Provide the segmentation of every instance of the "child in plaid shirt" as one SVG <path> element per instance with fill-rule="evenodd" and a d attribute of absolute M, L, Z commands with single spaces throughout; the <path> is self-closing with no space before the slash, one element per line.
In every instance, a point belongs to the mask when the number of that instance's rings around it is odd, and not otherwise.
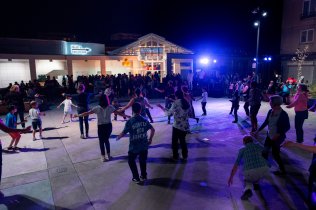
<path fill-rule="evenodd" d="M 246 200 L 252 196 L 252 191 L 251 189 L 253 184 L 254 189 L 258 191 L 259 187 L 258 182 L 263 178 L 264 178 L 268 171 L 268 166 L 266 161 L 262 155 L 263 147 L 253 142 L 253 138 L 250 136 L 244 136 L 243 141 L 244 147 L 239 150 L 238 156 L 236 160 L 230 175 L 228 182 L 229 187 L 233 182 L 233 178 L 237 171 L 239 165 L 243 162 L 243 171 L 245 186 L 244 192 L 240 199 Z"/>

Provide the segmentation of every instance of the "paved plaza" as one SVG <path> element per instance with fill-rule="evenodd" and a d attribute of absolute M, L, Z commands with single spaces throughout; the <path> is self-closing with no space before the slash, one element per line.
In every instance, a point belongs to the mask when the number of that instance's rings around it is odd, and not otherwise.
<path fill-rule="evenodd" d="M 97 132 L 96 115 L 90 115 L 90 139 L 79 139 L 80 134 L 78 122 L 61 124 L 63 110 L 52 107 L 43 118 L 44 139 L 33 142 L 31 133 L 23 135 L 19 145 L 22 149 L 18 152 L 3 151 L 3 179 L 0 187 L 5 197 L 0 198 L 0 209 L 51 209 L 144 210 L 181 210 L 192 209 L 196 210 L 267 209 L 276 210 L 297 209 L 302 210 L 306 209 L 308 170 L 312 155 L 295 149 L 282 149 L 282 157 L 285 161 L 288 176 L 284 179 L 271 174 L 260 185 L 261 191 L 254 191 L 254 196 L 247 201 L 242 201 L 240 197 L 243 189 L 241 170 L 235 175 L 233 186 L 228 187 L 227 182 L 239 148 L 242 146 L 242 136 L 249 133 L 251 123 L 246 119 L 242 101 L 239 111 L 239 120 L 237 124 L 232 123 L 234 117 L 229 114 L 231 104 L 228 99 L 222 98 L 218 99 L 209 98 L 207 105 L 207 116 L 200 117 L 202 113 L 200 102 L 194 102 L 196 112 L 200 119 L 199 123 L 190 119 L 192 134 L 186 135 L 189 149 L 189 157 L 187 163 L 175 163 L 170 161 L 172 125 L 167 125 L 167 118 L 157 106 L 151 111 L 154 119 L 153 127 L 157 130 L 149 150 L 147 170 L 149 180 L 143 185 L 137 185 L 131 181 L 132 176 L 127 161 L 127 154 L 129 141 L 127 136 L 118 141 L 114 140 L 121 131 L 125 123 L 120 116 L 117 121 L 113 121 L 113 132 L 110 140 L 112 160 L 108 162 L 101 162 Z M 315 132 L 316 116 L 311 112 L 304 125 L 306 144 L 312 144 Z M 294 110 L 283 108 L 290 114 L 291 129 L 288 133 L 288 139 L 295 140 L 294 117 Z M 258 115 L 260 125 L 263 121 L 269 108 L 268 102 L 263 102 Z M 4 150 L 8 145 L 11 138 L 7 135 L 0 133 Z M 265 133 L 263 130 L 258 138 L 259 143 L 264 141 Z M 276 165 L 272 160 L 271 171 L 276 170 Z M 154 105 L 160 101 L 153 101 Z M 127 114 L 132 112 L 128 109 Z"/>

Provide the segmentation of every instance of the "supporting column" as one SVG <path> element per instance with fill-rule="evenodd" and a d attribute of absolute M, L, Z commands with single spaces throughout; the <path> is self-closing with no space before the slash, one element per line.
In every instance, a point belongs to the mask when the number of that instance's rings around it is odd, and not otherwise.
<path fill-rule="evenodd" d="M 68 58 L 67 59 L 67 68 L 69 77 L 71 75 L 73 75 L 73 71 L 72 60 Z"/>
<path fill-rule="evenodd" d="M 104 59 L 100 59 L 101 73 L 101 75 L 106 75 L 106 67 L 105 60 Z"/>
<path fill-rule="evenodd" d="M 31 79 L 33 82 L 36 78 L 37 80 L 36 73 L 36 63 L 34 58 L 30 58 L 29 60 L 29 64 L 30 72 Z"/>

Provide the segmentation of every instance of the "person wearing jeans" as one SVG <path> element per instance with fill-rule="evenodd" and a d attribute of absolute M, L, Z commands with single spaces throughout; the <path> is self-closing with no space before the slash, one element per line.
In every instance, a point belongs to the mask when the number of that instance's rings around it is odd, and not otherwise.
<path fill-rule="evenodd" d="M 266 139 L 264 145 L 264 150 L 262 156 L 267 159 L 269 151 L 272 147 L 272 153 L 273 157 L 278 164 L 280 170 L 274 172 L 275 175 L 279 175 L 283 176 L 287 174 L 282 160 L 280 156 L 280 148 L 286 137 L 286 133 L 290 128 L 290 124 L 288 115 L 281 107 L 283 100 L 281 96 L 275 95 L 270 97 L 270 104 L 271 108 L 268 112 L 267 116 L 264 122 L 261 126 L 257 131 L 252 133 L 255 137 L 258 133 L 258 132 L 262 130 L 268 125 L 268 130 Z"/>
<path fill-rule="evenodd" d="M 111 114 L 113 113 L 126 117 L 130 117 L 124 114 L 121 114 L 121 110 L 117 110 L 114 106 L 110 105 L 106 95 L 101 95 L 99 99 L 99 105 L 92 108 L 90 111 L 81 113 L 82 114 L 75 115 L 75 117 L 84 117 L 94 113 L 97 115 L 98 131 L 99 143 L 101 154 L 101 161 L 103 162 L 107 161 L 111 159 L 110 152 L 110 146 L 109 139 L 112 132 Z M 107 151 L 107 157 L 105 154 L 105 147 Z"/>
<path fill-rule="evenodd" d="M 135 178 L 138 182 L 137 177 L 140 177 L 142 179 L 147 179 L 147 162 L 148 150 L 143 150 L 138 153 L 130 152 L 128 152 L 128 163 L 132 173 L 134 180 Z M 139 156 L 139 160 L 140 168 L 141 175 L 139 176 L 139 173 L 137 168 L 136 161 L 137 156 Z"/>
<path fill-rule="evenodd" d="M 244 87 L 242 91 L 243 91 L 243 97 L 245 102 L 244 105 L 244 109 L 247 117 L 248 116 L 249 118 L 249 112 L 250 114 L 249 107 L 249 100 L 248 102 L 249 96 L 250 86 L 250 82 L 248 81 Z"/>
<path fill-rule="evenodd" d="M 83 116 L 85 117 L 79 117 L 79 121 L 80 135 L 81 133 L 80 138 L 85 139 L 83 138 L 88 138 L 89 136 L 89 124 L 88 119 L 90 118 L 87 116 Z M 78 107 L 78 115 L 82 115 L 80 114 L 87 112 L 88 110 L 88 108 L 82 107 Z M 85 126 L 85 130 L 86 136 L 84 136 L 84 128 Z"/>
<path fill-rule="evenodd" d="M 106 160 L 110 160 L 111 159 L 110 152 L 110 144 L 109 139 L 112 132 L 112 123 L 108 123 L 104 124 L 98 125 L 98 131 L 99 143 L 102 159 L 102 161 Z M 107 158 L 105 155 L 105 149 L 106 148 L 107 154 Z M 106 147 L 104 149 L 104 144 L 105 146 Z"/>
<path fill-rule="evenodd" d="M 188 157 L 188 152 L 187 145 L 185 139 L 185 137 L 189 128 L 189 124 L 188 120 L 189 116 L 190 104 L 184 98 L 183 92 L 181 90 L 177 90 L 175 93 L 175 97 L 176 99 L 172 105 L 170 109 L 166 109 L 159 104 L 158 105 L 162 110 L 166 111 L 167 115 L 169 115 L 173 114 L 174 116 L 174 120 L 172 136 L 172 153 L 173 151 L 172 160 L 174 161 L 178 161 L 179 159 L 178 147 L 178 143 L 180 140 L 180 143 L 182 151 L 182 157 L 183 161 L 186 161 Z"/>
<path fill-rule="evenodd" d="M 208 94 L 206 90 L 207 89 L 203 87 L 202 90 L 202 94 L 201 98 L 202 100 L 201 102 L 203 114 L 201 115 L 205 116 L 207 115 L 206 106 L 207 102 Z"/>
<path fill-rule="evenodd" d="M 157 88 L 155 88 L 155 90 L 161 93 L 165 93 L 165 105 L 164 109 L 169 109 L 171 108 L 174 97 L 175 92 L 174 91 L 173 82 L 170 80 L 169 80 L 167 85 L 168 86 L 164 88 L 166 89 L 161 90 Z M 168 115 L 168 124 L 170 124 L 170 122 L 172 114 Z"/>
<path fill-rule="evenodd" d="M 118 140 L 128 133 L 130 134 L 130 141 L 128 155 L 128 163 L 131 170 L 133 176 L 132 181 L 136 183 L 140 183 L 147 179 L 147 173 L 146 169 L 148 151 L 148 147 L 151 143 L 155 132 L 155 130 L 152 125 L 148 121 L 148 120 L 141 116 L 142 109 L 142 105 L 138 102 L 134 102 L 132 106 L 132 110 L 134 114 L 134 116 L 126 122 L 125 126 L 122 132 L 117 136 L 117 140 Z M 139 158 L 140 167 L 141 173 L 140 177 L 137 168 L 136 161 L 137 155 Z M 150 135 L 148 139 L 147 132 L 150 129 Z"/>
<path fill-rule="evenodd" d="M 78 112 L 77 116 L 79 116 L 79 122 L 80 134 L 81 132 L 80 138 L 84 139 L 85 138 L 89 138 L 89 127 L 88 116 L 86 115 L 82 115 L 83 113 L 88 112 L 89 108 L 88 106 L 90 99 L 90 98 L 93 94 L 85 92 L 85 86 L 82 84 L 80 84 L 77 90 L 78 94 L 70 94 L 72 95 L 67 94 L 63 94 L 65 97 L 69 96 L 75 99 L 77 99 L 77 107 L 78 105 L 77 112 Z M 84 128 L 83 123 L 85 126 L 85 133 L 86 135 L 84 137 Z"/>
<path fill-rule="evenodd" d="M 172 144 L 173 158 L 174 160 L 178 160 L 179 158 L 178 150 L 179 146 L 179 141 L 180 143 L 181 150 L 182 152 L 182 156 L 183 160 L 186 160 L 188 156 L 188 151 L 187 144 L 185 139 L 187 132 L 173 127 L 172 134 Z"/>
<path fill-rule="evenodd" d="M 261 104 L 261 95 L 262 97 L 261 91 L 256 87 L 258 86 L 257 82 L 253 81 L 252 83 L 251 81 L 251 88 L 249 91 L 249 97 L 247 101 L 248 103 L 249 101 L 250 109 L 249 114 L 251 122 L 251 128 L 252 126 L 251 132 L 255 132 L 258 128 L 257 114 L 258 114 Z"/>
<path fill-rule="evenodd" d="M 295 94 L 294 99 L 292 103 L 286 106 L 287 108 L 291 108 L 294 107 L 295 113 L 295 122 L 296 136 L 296 140 L 298 143 L 302 143 L 304 141 L 304 137 L 303 126 L 305 119 L 309 118 L 308 117 L 308 111 L 307 107 L 308 97 L 307 91 L 308 93 L 307 86 L 304 84 L 299 84 L 297 89 L 297 93 Z"/>

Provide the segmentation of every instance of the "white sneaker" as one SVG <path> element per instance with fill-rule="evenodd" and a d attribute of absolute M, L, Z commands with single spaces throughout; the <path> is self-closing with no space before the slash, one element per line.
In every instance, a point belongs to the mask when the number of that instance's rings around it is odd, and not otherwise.
<path fill-rule="evenodd" d="M 107 157 L 102 155 L 101 158 L 101 162 L 105 162 L 109 160 Z"/>

